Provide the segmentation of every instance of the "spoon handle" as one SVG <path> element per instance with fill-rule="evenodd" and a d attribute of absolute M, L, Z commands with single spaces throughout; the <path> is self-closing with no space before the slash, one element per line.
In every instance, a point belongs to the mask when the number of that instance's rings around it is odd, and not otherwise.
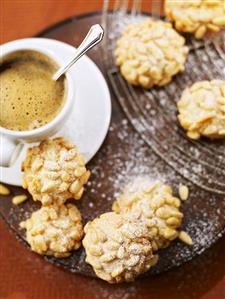
<path fill-rule="evenodd" d="M 53 76 L 52 79 L 55 81 L 63 74 L 78 60 L 88 51 L 96 45 L 102 40 L 104 33 L 104 31 L 102 27 L 98 24 L 92 26 L 83 41 L 78 48 L 77 48 L 75 57 L 65 66 L 61 67 Z"/>

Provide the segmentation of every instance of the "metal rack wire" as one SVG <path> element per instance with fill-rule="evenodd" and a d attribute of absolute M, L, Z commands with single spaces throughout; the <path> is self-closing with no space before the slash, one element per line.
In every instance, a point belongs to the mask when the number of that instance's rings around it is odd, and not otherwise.
<path fill-rule="evenodd" d="M 186 36 L 190 52 L 186 64 L 185 72 L 174 77 L 173 81 L 164 87 L 147 90 L 132 86 L 124 80 L 115 64 L 114 55 L 115 44 L 125 25 L 142 20 L 149 16 L 141 13 L 141 0 L 135 0 L 130 3 L 126 0 L 117 0 L 112 11 L 109 10 L 110 4 L 110 0 L 105 0 L 103 9 L 102 22 L 106 32 L 104 42 L 102 47 L 103 53 L 103 60 L 109 80 L 120 104 L 127 117 L 134 128 L 140 135 L 148 146 L 152 148 L 155 153 L 181 175 L 204 190 L 210 191 L 219 194 L 225 194 L 225 140 L 211 141 L 203 138 L 199 141 L 194 141 L 187 138 L 185 133 L 178 123 L 176 115 L 177 113 L 176 104 L 179 99 L 184 88 L 197 81 L 217 79 L 225 79 L 225 36 L 224 32 L 209 39 L 199 42 L 190 36 Z M 152 1 L 155 18 L 160 18 L 159 14 L 161 1 Z M 156 2 L 158 9 L 156 9 Z"/>

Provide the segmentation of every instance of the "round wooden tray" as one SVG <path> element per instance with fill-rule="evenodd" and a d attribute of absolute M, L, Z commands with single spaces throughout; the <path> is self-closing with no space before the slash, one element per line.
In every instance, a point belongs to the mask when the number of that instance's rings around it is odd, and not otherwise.
<path fill-rule="evenodd" d="M 83 198 L 80 202 L 76 203 L 82 214 L 85 223 L 89 220 L 111 209 L 112 202 L 127 182 L 140 175 L 147 175 L 153 179 L 161 178 L 174 188 L 176 195 L 179 183 L 188 184 L 190 191 L 190 199 L 182 205 L 182 209 L 185 215 L 182 228 L 192 236 L 194 243 L 192 247 L 186 246 L 177 240 L 167 248 L 161 251 L 159 263 L 144 275 L 159 273 L 178 266 L 200 254 L 222 236 L 225 224 L 224 216 L 225 212 L 225 203 L 224 196 L 213 192 L 207 191 L 186 179 L 177 170 L 172 167 L 151 148 L 141 134 L 132 125 L 123 110 L 113 91 L 112 93 L 112 106 L 113 110 L 111 124 L 106 140 L 98 153 L 87 167 L 92 171 L 92 175 Z M 79 44 L 91 25 L 100 22 L 100 14 L 91 14 L 75 18 L 68 19 L 42 32 L 39 36 L 63 41 L 75 46 Z M 9 186 L 12 191 L 11 195 L 0 199 L 0 214 L 16 236 L 26 244 L 24 233 L 19 227 L 20 222 L 28 217 L 32 211 L 36 210 L 39 206 L 30 199 L 22 205 L 14 206 L 10 199 L 12 195 L 24 193 L 23 188 Z M 82 247 L 80 250 L 73 252 L 69 258 L 63 259 L 44 257 L 47 261 L 62 267 L 72 272 L 79 273 L 89 276 L 95 276 L 91 267 L 85 263 L 85 253 Z M 104 68 L 101 51 L 97 48 L 88 53 L 102 70 L 106 77 L 108 75 Z M 224 163 L 224 156 L 225 142 L 210 142 L 211 153 L 219 148 Z M 224 170 L 221 165 L 221 175 L 218 181 L 225 181 Z M 170 142 L 170 134 L 167 134 L 167 139 L 162 142 Z"/>

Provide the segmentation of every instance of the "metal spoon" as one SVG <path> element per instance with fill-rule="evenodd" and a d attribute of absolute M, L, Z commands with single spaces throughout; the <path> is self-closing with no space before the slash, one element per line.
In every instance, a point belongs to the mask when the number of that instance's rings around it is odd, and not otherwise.
<path fill-rule="evenodd" d="M 67 65 L 60 68 L 59 68 L 53 76 L 52 78 L 54 81 L 58 80 L 61 75 L 62 75 L 75 63 L 88 51 L 96 45 L 102 40 L 104 33 L 104 31 L 102 27 L 98 24 L 92 26 L 83 41 L 77 49 L 76 52 L 75 56 Z"/>

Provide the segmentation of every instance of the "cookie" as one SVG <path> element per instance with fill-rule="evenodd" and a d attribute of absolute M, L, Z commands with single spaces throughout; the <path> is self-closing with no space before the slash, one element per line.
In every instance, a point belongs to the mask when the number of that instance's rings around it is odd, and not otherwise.
<path fill-rule="evenodd" d="M 216 32 L 220 31 L 221 27 L 225 25 L 225 0 L 178 0 L 180 1 L 172 0 L 166 0 L 165 5 L 165 12 L 168 19 L 175 24 L 175 28 L 179 31 L 184 32 L 193 33 L 197 39 L 203 38 L 205 34 L 209 31 Z"/>
<path fill-rule="evenodd" d="M 117 213 L 128 214 L 141 220 L 148 221 L 147 223 L 150 227 L 152 231 L 152 244 L 154 252 L 169 245 L 171 241 L 178 237 L 179 233 L 177 229 L 181 226 L 183 214 L 180 210 L 181 201 L 173 195 L 171 187 L 158 181 L 153 182 L 146 178 L 139 177 L 127 185 L 122 193 L 114 203 L 112 209 Z"/>
<path fill-rule="evenodd" d="M 212 139 L 225 137 L 225 81 L 217 80 L 210 81 L 203 81 L 195 83 L 190 87 L 186 88 L 183 93 L 180 100 L 177 105 L 179 113 L 178 115 L 178 119 L 181 125 L 187 132 L 187 136 L 192 139 L 198 139 L 202 136 L 208 137 Z"/>
<path fill-rule="evenodd" d="M 109 212 L 101 215 L 101 216 L 87 223 L 84 229 L 85 235 L 83 243 L 86 253 L 86 262 L 90 264 L 98 277 L 110 283 L 116 283 L 124 281 L 132 281 L 139 275 L 145 272 L 158 261 L 157 255 L 153 255 L 151 243 L 149 236 L 149 231 L 144 221 L 138 221 L 122 215 L 117 214 L 113 212 Z"/>
<path fill-rule="evenodd" d="M 23 184 L 23 188 L 28 189 L 34 200 L 39 201 L 44 205 L 56 204 L 59 205 L 64 203 L 68 198 L 80 199 L 84 190 L 84 186 L 88 180 L 91 172 L 87 170 L 85 166 L 84 157 L 78 153 L 76 147 L 62 138 L 58 138 L 51 140 L 45 140 L 39 144 L 41 145 L 28 149 L 25 160 L 22 165 L 22 170 L 24 171 Z"/>
<path fill-rule="evenodd" d="M 158 20 L 158 21 L 148 18 L 143 22 L 127 26 L 117 42 L 117 46 L 115 51 L 116 63 L 120 68 L 121 73 L 128 82 L 134 85 L 138 85 L 146 88 L 150 88 L 155 85 L 162 86 L 167 84 L 171 81 L 173 76 L 178 73 L 184 71 L 186 58 L 188 53 L 188 48 L 186 47 L 184 38 L 175 31 L 170 23 Z"/>
<path fill-rule="evenodd" d="M 26 229 L 26 237 L 27 241 L 31 247 L 32 251 L 42 255 L 49 255 L 54 256 L 59 258 L 63 258 L 69 256 L 72 250 L 75 250 L 79 248 L 81 244 L 81 240 L 83 236 L 83 228 L 81 215 L 79 211 L 75 206 L 71 204 L 67 204 L 67 205 L 43 207 L 33 213 L 30 218 L 20 224 L 22 228 Z"/>

